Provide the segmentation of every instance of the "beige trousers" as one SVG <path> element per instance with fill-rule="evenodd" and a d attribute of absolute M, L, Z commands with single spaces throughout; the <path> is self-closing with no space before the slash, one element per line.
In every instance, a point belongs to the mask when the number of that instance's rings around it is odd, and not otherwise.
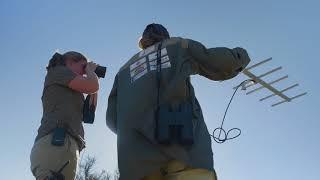
<path fill-rule="evenodd" d="M 163 171 L 166 172 L 166 175 L 162 175 L 160 171 L 148 176 L 147 176 L 141 180 L 217 180 L 217 178 L 215 172 L 209 171 L 205 169 L 194 169 L 186 167 L 183 163 L 176 161 L 170 161 L 166 167 L 162 168 Z"/>
<path fill-rule="evenodd" d="M 65 180 L 73 180 L 75 179 L 78 160 L 79 158 L 79 148 L 75 140 L 70 135 L 66 135 L 64 146 L 54 146 L 51 144 L 52 134 L 47 135 L 41 138 L 35 142 L 31 152 L 30 158 L 31 162 L 31 170 L 33 174 L 37 180 L 45 180 L 51 175 L 51 171 L 57 172 L 68 160 L 69 164 L 63 169 L 62 173 L 65 177 Z"/>

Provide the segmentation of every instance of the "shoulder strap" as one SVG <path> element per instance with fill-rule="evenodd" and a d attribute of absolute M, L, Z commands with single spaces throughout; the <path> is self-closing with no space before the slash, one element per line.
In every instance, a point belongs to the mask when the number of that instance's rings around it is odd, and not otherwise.
<path fill-rule="evenodd" d="M 157 109 L 159 108 L 160 96 L 160 89 L 161 73 L 161 50 L 162 42 L 160 42 L 157 49 Z"/>

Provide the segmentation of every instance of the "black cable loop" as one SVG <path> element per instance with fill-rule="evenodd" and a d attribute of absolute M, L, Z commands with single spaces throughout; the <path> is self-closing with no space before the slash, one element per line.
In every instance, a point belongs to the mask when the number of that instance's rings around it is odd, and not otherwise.
<path fill-rule="evenodd" d="M 233 128 L 229 130 L 226 132 L 223 128 L 223 126 L 225 119 L 227 113 L 230 105 L 238 89 L 242 86 L 249 81 L 253 81 L 250 79 L 248 79 L 242 82 L 238 85 L 233 93 L 231 98 L 229 102 L 225 111 L 221 125 L 221 126 L 215 129 L 214 130 L 212 134 L 210 134 L 214 140 L 216 142 L 220 144 L 223 143 L 228 140 L 234 139 L 241 135 L 241 129 L 239 128 Z M 235 135 L 231 137 L 228 137 L 230 132 L 232 132 L 233 131 L 237 131 L 239 132 Z M 218 138 L 216 135 L 217 135 L 216 131 L 220 131 L 219 132 Z M 223 134 L 223 138 L 221 138 L 221 134 Z"/>

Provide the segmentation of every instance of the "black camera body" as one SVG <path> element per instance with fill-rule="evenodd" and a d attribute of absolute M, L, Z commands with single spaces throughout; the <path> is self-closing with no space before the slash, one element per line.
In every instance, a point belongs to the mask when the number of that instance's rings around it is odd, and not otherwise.
<path fill-rule="evenodd" d="M 95 72 L 99 78 L 104 78 L 106 73 L 106 67 L 102 66 L 97 66 L 95 70 Z"/>
<path fill-rule="evenodd" d="M 83 111 L 83 122 L 88 124 L 92 124 L 94 123 L 95 115 L 95 107 L 94 105 L 90 105 L 89 101 L 90 101 L 91 96 L 89 95 L 88 94 L 84 102 Z"/>
<path fill-rule="evenodd" d="M 193 113 L 192 115 L 193 109 L 191 103 L 184 103 L 179 105 L 179 109 L 175 111 L 171 110 L 170 106 L 166 105 L 159 106 L 156 116 L 157 116 L 156 125 L 156 138 L 159 144 L 164 144 L 169 145 L 175 143 L 183 145 L 191 145 L 194 143 L 193 120 L 192 122 Z"/>

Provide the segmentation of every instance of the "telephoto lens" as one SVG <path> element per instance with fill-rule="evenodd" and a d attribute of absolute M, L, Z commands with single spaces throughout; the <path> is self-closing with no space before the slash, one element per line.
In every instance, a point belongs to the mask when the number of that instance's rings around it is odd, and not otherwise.
<path fill-rule="evenodd" d="M 95 70 L 95 72 L 99 78 L 104 78 L 105 76 L 106 71 L 106 67 L 102 66 L 97 66 Z"/>

